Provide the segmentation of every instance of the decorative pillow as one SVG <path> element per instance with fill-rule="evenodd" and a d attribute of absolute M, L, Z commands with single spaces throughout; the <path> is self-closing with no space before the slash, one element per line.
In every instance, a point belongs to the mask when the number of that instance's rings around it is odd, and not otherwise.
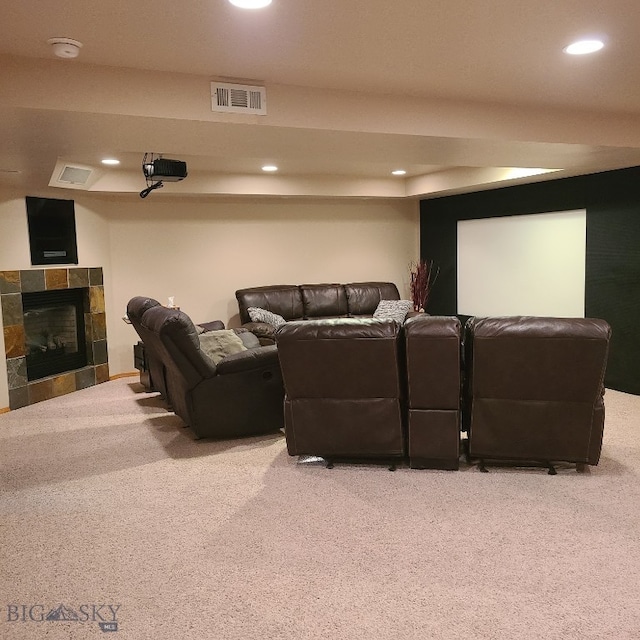
<path fill-rule="evenodd" d="M 198 336 L 200 343 L 201 350 L 216 364 L 226 356 L 243 351 L 247 349 L 238 335 L 232 330 L 216 330 L 203 333 Z"/>
<path fill-rule="evenodd" d="M 286 323 L 286 320 L 280 315 L 267 310 L 255 307 L 249 307 L 247 310 L 250 317 L 253 322 L 261 322 L 269 324 L 277 328 L 278 327 Z"/>
<path fill-rule="evenodd" d="M 374 318 L 379 319 L 391 319 L 401 323 L 403 323 L 408 312 L 413 310 L 413 302 L 410 300 L 381 300 L 378 305 L 373 315 Z"/>

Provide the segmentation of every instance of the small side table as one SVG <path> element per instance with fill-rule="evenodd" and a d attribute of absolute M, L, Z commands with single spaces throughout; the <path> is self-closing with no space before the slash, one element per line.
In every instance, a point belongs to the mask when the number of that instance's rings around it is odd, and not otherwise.
<path fill-rule="evenodd" d="M 146 357 L 144 343 L 140 341 L 133 346 L 134 358 L 134 367 L 140 371 L 140 382 L 145 389 L 145 391 L 152 391 L 153 389 L 148 363 Z"/>

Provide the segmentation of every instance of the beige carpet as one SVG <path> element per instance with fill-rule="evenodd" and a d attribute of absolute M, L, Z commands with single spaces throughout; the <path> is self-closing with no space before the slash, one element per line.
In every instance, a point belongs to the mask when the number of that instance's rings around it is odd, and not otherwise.
<path fill-rule="evenodd" d="M 608 390 L 604 449 L 600 465 L 581 475 L 567 468 L 554 477 L 539 469 L 498 469 L 482 475 L 474 466 L 457 472 L 399 470 L 392 474 L 383 467 L 337 466 L 331 471 L 288 458 L 282 435 L 226 442 L 193 441 L 190 431 L 128 377 L 0 416 L 0 462 L 2 466 L 0 637 L 8 639 L 97 638 L 117 623 L 113 638 L 142 640 L 360 639 L 632 640 L 640 638 L 640 398 Z M 41 620 L 48 615 L 79 620 Z"/>

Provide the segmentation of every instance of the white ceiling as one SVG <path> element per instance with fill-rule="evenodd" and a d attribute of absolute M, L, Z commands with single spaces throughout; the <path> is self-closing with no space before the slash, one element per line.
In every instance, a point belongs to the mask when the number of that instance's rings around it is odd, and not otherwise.
<path fill-rule="evenodd" d="M 79 59 L 66 65 L 97 65 L 96 77 L 104 66 L 254 81 L 267 87 L 278 85 L 368 94 L 372 101 L 383 95 L 398 99 L 447 100 L 462 104 L 505 105 L 528 110 L 550 108 L 607 120 L 640 118 L 640 3 L 636 0 L 421 0 L 351 0 L 276 0 L 266 9 L 248 12 L 233 7 L 225 0 L 57 0 L 22 0 L 4 6 L 0 34 L 0 54 L 46 60 L 54 58 L 46 39 L 59 35 L 83 42 Z M 217 187 L 206 188 L 206 175 L 250 175 L 263 160 L 280 165 L 279 178 L 332 176 L 344 179 L 390 180 L 389 167 L 403 166 L 411 179 L 461 167 L 523 166 L 564 169 L 568 174 L 640 164 L 640 144 L 593 145 L 590 141 L 531 141 L 497 132 L 480 140 L 424 135 L 418 130 L 412 135 L 366 130 L 324 130 L 299 125 L 260 127 L 229 122 L 202 122 L 194 118 L 168 120 L 161 131 L 126 113 L 110 115 L 60 109 L 12 107 L 9 96 L 0 97 L 2 139 L 7 141 L 0 150 L 0 182 L 22 181 L 32 188 L 50 177 L 57 158 L 93 166 L 108 148 L 122 159 L 121 172 L 135 171 L 139 183 L 141 154 L 145 151 L 172 149 L 188 162 L 190 176 L 180 187 L 182 193 L 215 193 Z M 577 37 L 598 36 L 606 41 L 605 50 L 592 56 L 570 57 L 561 49 Z M 417 184 L 414 188 L 376 192 L 394 195 L 429 195 L 438 189 Z M 451 183 L 453 192 L 478 187 L 479 181 L 464 181 L 459 170 L 460 180 Z M 146 129 L 154 129 L 156 149 L 150 148 Z"/>

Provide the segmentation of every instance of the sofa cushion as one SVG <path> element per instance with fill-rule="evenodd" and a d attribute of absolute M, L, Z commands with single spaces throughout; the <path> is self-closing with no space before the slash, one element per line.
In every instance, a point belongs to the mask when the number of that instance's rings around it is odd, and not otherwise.
<path fill-rule="evenodd" d="M 199 334 L 200 347 L 203 352 L 216 364 L 225 357 L 232 354 L 247 350 L 240 337 L 232 330 L 215 330 Z"/>
<path fill-rule="evenodd" d="M 407 313 L 413 309 L 413 302 L 410 300 L 381 300 L 378 304 L 373 316 L 376 319 L 389 319 L 394 320 L 400 323 L 403 323 L 406 317 Z"/>
<path fill-rule="evenodd" d="M 271 285 L 267 286 L 240 289 L 236 291 L 235 295 L 238 302 L 241 322 L 246 323 L 250 322 L 250 317 L 248 313 L 248 308 L 253 307 L 265 309 L 283 316 L 286 321 L 303 319 L 304 315 L 302 300 L 299 287 L 295 285 Z"/>
<path fill-rule="evenodd" d="M 348 313 L 348 309 L 346 295 L 343 284 L 306 284 L 300 286 L 304 310 L 304 317 L 309 319 L 320 318 L 326 318 L 347 317 Z"/>
<path fill-rule="evenodd" d="M 251 349 L 256 348 L 260 346 L 260 342 L 257 335 L 245 328 L 235 328 L 234 331 L 238 336 L 241 340 L 244 345 L 247 349 Z"/>
<path fill-rule="evenodd" d="M 278 314 L 265 309 L 254 307 L 249 307 L 247 310 L 252 322 L 263 322 L 271 325 L 276 328 L 286 323 L 285 318 Z"/>
<path fill-rule="evenodd" d="M 395 284 L 390 282 L 363 282 L 345 284 L 344 287 L 348 305 L 348 312 L 350 316 L 372 316 L 375 311 L 380 300 L 397 300 L 401 297 Z"/>

